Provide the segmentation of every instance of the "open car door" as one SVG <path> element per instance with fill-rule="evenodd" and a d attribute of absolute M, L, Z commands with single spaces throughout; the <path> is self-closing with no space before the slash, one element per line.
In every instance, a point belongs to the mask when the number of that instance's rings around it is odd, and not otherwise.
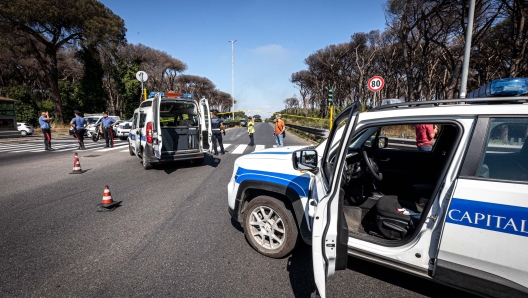
<path fill-rule="evenodd" d="M 161 93 L 158 93 L 153 99 L 152 107 L 153 113 L 153 128 L 152 132 L 153 146 L 154 152 L 156 157 L 159 159 L 161 158 L 162 144 L 162 137 L 160 121 L 160 111 L 161 97 Z"/>
<path fill-rule="evenodd" d="M 343 208 L 344 193 L 341 188 L 342 173 L 345 161 L 347 147 L 348 141 L 355 128 L 359 104 L 353 104 L 338 115 L 334 122 L 332 131 L 330 133 L 320 167 L 326 173 L 325 178 L 328 183 L 329 189 L 328 193 L 319 200 L 316 207 L 312 233 L 312 255 L 314 275 L 314 279 L 320 296 L 325 297 L 326 293 L 325 284 L 328 277 L 333 275 L 336 270 L 341 270 L 346 269 L 348 257 L 347 247 L 348 237 L 348 227 L 344 217 Z M 339 138 L 339 144 L 337 148 L 335 138 Z"/>
<path fill-rule="evenodd" d="M 208 101 L 204 96 L 200 101 L 200 108 L 199 106 L 200 114 L 200 126 L 202 138 L 202 146 L 203 152 L 212 152 L 212 132 L 210 118 L 210 112 L 209 108 Z"/>

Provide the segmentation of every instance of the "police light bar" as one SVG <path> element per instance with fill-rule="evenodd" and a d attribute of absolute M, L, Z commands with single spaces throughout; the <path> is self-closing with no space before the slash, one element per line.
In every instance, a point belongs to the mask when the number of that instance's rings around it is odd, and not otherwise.
<path fill-rule="evenodd" d="M 381 106 L 391 104 L 403 103 L 406 101 L 403 99 L 383 99 L 381 103 Z"/>
<path fill-rule="evenodd" d="M 161 93 L 161 96 L 164 97 L 165 95 L 165 93 L 163 92 L 153 91 L 149 93 L 148 98 L 153 98 L 156 94 Z"/>
<path fill-rule="evenodd" d="M 493 80 L 491 83 L 490 90 L 489 92 L 490 96 L 513 96 L 520 95 L 524 94 L 528 92 L 528 79 L 524 78 L 509 78 L 507 79 L 503 79 Z"/>
<path fill-rule="evenodd" d="M 152 98 L 157 95 L 156 94 L 160 93 L 162 97 L 173 98 L 194 99 L 194 94 L 189 94 L 175 93 L 174 91 L 170 91 L 166 93 L 165 92 L 151 91 L 148 96 L 150 98 Z"/>

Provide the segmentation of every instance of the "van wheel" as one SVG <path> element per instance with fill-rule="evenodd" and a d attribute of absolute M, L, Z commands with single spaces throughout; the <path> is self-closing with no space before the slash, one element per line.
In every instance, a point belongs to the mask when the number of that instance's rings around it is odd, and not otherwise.
<path fill-rule="evenodd" d="M 298 230 L 292 213 L 285 205 L 282 201 L 268 196 L 259 196 L 249 202 L 245 208 L 243 222 L 245 236 L 253 248 L 263 255 L 273 258 L 281 258 L 289 254 L 294 248 L 296 244 L 298 236 Z"/>
<path fill-rule="evenodd" d="M 152 168 L 152 164 L 146 159 L 146 155 L 143 151 L 142 154 L 142 163 L 145 170 L 153 169 Z"/>
<path fill-rule="evenodd" d="M 130 155 L 134 156 L 135 154 L 133 150 L 130 141 L 129 144 L 129 151 Z"/>

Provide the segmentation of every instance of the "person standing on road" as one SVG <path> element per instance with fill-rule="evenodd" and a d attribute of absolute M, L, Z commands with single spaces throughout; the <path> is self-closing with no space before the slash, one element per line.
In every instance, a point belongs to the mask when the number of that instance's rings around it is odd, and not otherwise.
<path fill-rule="evenodd" d="M 101 118 L 100 132 L 103 133 L 104 139 L 106 140 L 106 144 L 105 148 L 110 147 L 114 147 L 114 134 L 112 126 L 118 123 L 114 118 L 108 117 L 108 113 L 104 111 L 103 116 L 102 120 Z"/>
<path fill-rule="evenodd" d="M 223 145 L 222 134 L 222 130 L 225 136 L 225 128 L 222 122 L 223 122 L 222 119 L 218 118 L 216 112 L 211 112 L 211 121 L 212 135 L 212 139 L 214 150 L 214 156 L 218 155 L 217 142 L 217 140 L 219 144 L 221 149 L 221 155 L 225 154 L 225 151 Z"/>
<path fill-rule="evenodd" d="M 70 124 L 74 129 L 74 134 L 78 141 L 79 145 L 78 149 L 85 150 L 84 143 L 84 138 L 85 128 L 87 124 L 86 120 L 82 117 L 80 117 L 80 112 L 77 110 L 74 111 L 75 117 L 71 120 Z"/>
<path fill-rule="evenodd" d="M 436 134 L 438 133 L 438 129 L 436 125 L 430 124 L 416 124 L 415 126 L 416 140 L 416 144 L 419 151 L 432 151 L 432 148 Z"/>
<path fill-rule="evenodd" d="M 283 139 L 283 134 L 285 130 L 285 125 L 283 120 L 281 120 L 281 116 L 280 114 L 276 114 L 276 118 L 275 129 L 274 133 L 276 140 L 276 146 L 278 147 L 282 147 L 284 146 Z"/>
<path fill-rule="evenodd" d="M 254 134 L 255 130 L 254 126 L 255 126 L 253 118 L 250 116 L 249 115 L 248 120 L 247 127 L 250 140 L 249 146 L 255 146 L 254 141 Z"/>
<path fill-rule="evenodd" d="M 39 123 L 44 136 L 44 140 L 45 148 L 46 151 L 53 151 L 56 149 L 51 148 L 51 127 L 49 123 L 50 119 L 48 112 L 42 112 L 40 117 L 39 118 Z"/>

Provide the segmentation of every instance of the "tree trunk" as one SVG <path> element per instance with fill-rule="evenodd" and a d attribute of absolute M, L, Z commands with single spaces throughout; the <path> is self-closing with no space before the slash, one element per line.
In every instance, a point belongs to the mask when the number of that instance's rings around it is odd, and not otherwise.
<path fill-rule="evenodd" d="M 48 71 L 47 75 L 49 83 L 51 90 L 51 99 L 53 103 L 54 109 L 55 119 L 63 123 L 63 114 L 61 98 L 60 92 L 58 84 L 58 72 L 56 52 L 54 50 L 50 50 L 46 52 L 48 63 Z"/>

